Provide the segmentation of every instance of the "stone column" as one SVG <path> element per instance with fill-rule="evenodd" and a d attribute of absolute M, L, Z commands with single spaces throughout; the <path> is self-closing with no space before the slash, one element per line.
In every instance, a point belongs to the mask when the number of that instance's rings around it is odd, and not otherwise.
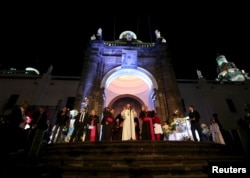
<path fill-rule="evenodd" d="M 97 77 L 97 64 L 99 59 L 99 55 L 98 57 L 100 47 L 97 46 L 96 48 L 92 47 L 88 47 L 90 48 L 85 52 L 85 56 L 83 60 L 83 67 L 79 84 L 76 95 L 76 99 L 75 101 L 74 108 L 78 110 L 79 109 L 81 108 L 81 103 L 84 98 L 87 97 L 92 101 L 94 93 L 95 86 L 97 83 L 96 79 Z"/>
<path fill-rule="evenodd" d="M 159 85 L 162 85 L 158 87 L 161 88 L 162 92 L 163 92 L 162 95 L 165 95 L 166 99 L 166 106 L 165 106 L 167 110 L 167 118 L 169 117 L 173 114 L 175 110 L 179 110 L 179 116 L 182 117 L 184 116 L 184 111 L 181 98 L 180 93 L 178 86 L 176 82 L 176 78 L 172 64 L 169 56 L 167 56 L 166 46 L 164 45 L 160 45 L 157 49 L 157 53 L 156 62 L 158 67 L 160 71 L 158 74 L 162 81 Z M 162 102 L 161 105 L 163 104 Z"/>

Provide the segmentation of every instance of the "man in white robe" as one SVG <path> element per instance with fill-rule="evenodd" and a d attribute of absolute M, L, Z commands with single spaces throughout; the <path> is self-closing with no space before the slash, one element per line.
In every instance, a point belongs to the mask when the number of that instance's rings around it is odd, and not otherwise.
<path fill-rule="evenodd" d="M 127 104 L 123 111 L 121 113 L 122 118 L 124 119 L 123 126 L 122 135 L 122 139 L 123 141 L 128 140 L 136 140 L 135 131 L 135 129 L 134 118 L 137 117 L 137 114 L 135 110 L 130 108 L 132 107 L 129 105 L 131 104 Z"/>

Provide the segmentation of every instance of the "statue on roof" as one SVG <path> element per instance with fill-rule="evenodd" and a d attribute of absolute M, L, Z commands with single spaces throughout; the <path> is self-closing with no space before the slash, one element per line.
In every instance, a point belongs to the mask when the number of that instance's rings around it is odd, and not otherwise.
<path fill-rule="evenodd" d="M 166 39 L 165 38 L 161 36 L 161 34 L 159 30 L 155 30 L 156 40 L 158 42 L 162 43 L 166 43 Z"/>
<path fill-rule="evenodd" d="M 198 76 L 198 80 L 199 79 L 203 78 L 203 76 L 200 70 L 197 69 L 196 71 Z"/>
<path fill-rule="evenodd" d="M 128 41 L 132 41 L 133 37 L 132 37 L 131 33 L 128 32 L 126 35 L 126 40 Z"/>
<path fill-rule="evenodd" d="M 93 34 L 90 39 L 92 40 L 96 40 L 96 38 L 95 34 Z"/>
<path fill-rule="evenodd" d="M 102 29 L 100 27 L 97 31 L 97 34 L 96 35 L 99 40 L 102 40 Z"/>
<path fill-rule="evenodd" d="M 50 75 L 53 69 L 53 65 L 50 65 L 46 73 L 46 74 Z"/>
<path fill-rule="evenodd" d="M 159 30 L 155 30 L 156 39 L 162 38 L 161 37 L 161 35 Z"/>

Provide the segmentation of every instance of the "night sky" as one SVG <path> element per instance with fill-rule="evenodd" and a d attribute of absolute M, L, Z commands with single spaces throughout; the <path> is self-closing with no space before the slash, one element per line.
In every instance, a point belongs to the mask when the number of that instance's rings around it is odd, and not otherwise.
<path fill-rule="evenodd" d="M 244 69 L 246 72 L 250 72 L 249 55 L 249 11 L 246 6 L 242 5 L 228 7 L 223 5 L 209 8 L 204 5 L 197 8 L 187 8 L 184 6 L 175 10 L 168 6 L 162 11 L 161 15 L 141 15 L 129 13 L 129 15 L 106 15 L 102 13 L 89 14 L 83 13 L 78 10 L 77 13 L 70 13 L 62 10 L 58 11 L 54 9 L 48 10 L 35 9 L 31 11 L 19 11 L 15 13 L 10 12 L 4 15 L 2 28 L 4 32 L 2 32 L 3 41 L 2 54 L 0 65 L 0 69 L 6 69 L 13 67 L 20 69 L 24 69 L 28 66 L 35 67 L 42 73 L 46 72 L 51 63 L 53 67 L 52 75 L 73 76 L 79 76 L 81 73 L 81 62 L 83 58 L 83 52 L 91 36 L 96 33 L 99 26 L 103 31 L 103 39 L 107 41 L 111 41 L 119 38 L 119 34 L 124 31 L 130 30 L 136 33 L 139 40 L 146 42 L 155 42 L 155 35 L 154 31 L 157 29 L 161 32 L 161 36 L 167 40 L 168 48 L 172 58 L 177 79 L 197 79 L 196 69 L 200 70 L 205 78 L 213 80 L 217 77 L 216 66 L 217 68 L 216 57 L 219 53 L 226 56 L 227 60 L 234 63 L 240 70 Z"/>

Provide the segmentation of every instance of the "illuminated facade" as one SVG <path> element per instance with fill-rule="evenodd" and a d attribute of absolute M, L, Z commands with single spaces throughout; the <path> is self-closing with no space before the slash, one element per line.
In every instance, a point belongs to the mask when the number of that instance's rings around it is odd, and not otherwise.
<path fill-rule="evenodd" d="M 83 68 L 75 104 L 76 109 L 80 108 L 86 97 L 89 99 L 89 107 L 96 108 L 100 111 L 107 106 L 114 108 L 117 115 L 120 111 L 121 112 L 126 103 L 130 103 L 139 112 L 142 106 L 143 105 L 147 105 L 150 110 L 155 110 L 161 118 L 167 118 L 174 113 L 177 109 L 182 117 L 184 112 L 182 101 L 176 81 L 175 75 L 171 61 L 168 55 L 167 44 L 161 36 L 157 34 L 155 43 L 146 43 L 137 39 L 136 34 L 130 31 L 121 32 L 119 39 L 114 41 L 105 41 L 101 38 L 101 34 L 97 35 L 98 38 L 93 37 L 83 59 Z"/>

